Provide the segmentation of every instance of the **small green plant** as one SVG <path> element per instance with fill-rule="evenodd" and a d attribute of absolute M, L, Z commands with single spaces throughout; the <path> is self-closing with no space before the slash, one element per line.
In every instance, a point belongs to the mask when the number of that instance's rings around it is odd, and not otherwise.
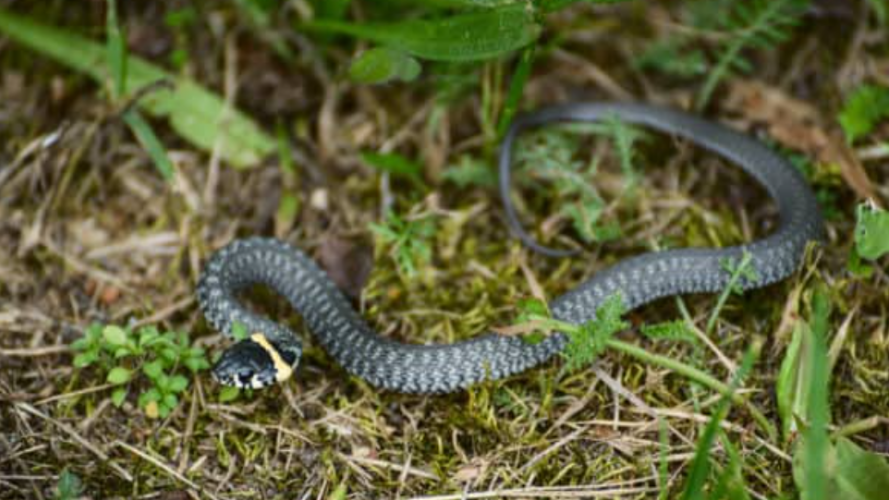
<path fill-rule="evenodd" d="M 551 181 L 559 196 L 571 200 L 560 204 L 560 211 L 572 224 L 578 235 L 587 243 L 613 240 L 621 235 L 620 225 L 613 223 L 602 223 L 601 219 L 605 209 L 605 202 L 595 187 L 593 180 L 598 168 L 596 161 L 584 162 L 574 158 L 580 146 L 581 135 L 590 133 L 607 137 L 613 140 L 625 181 L 620 195 L 630 194 L 638 181 L 638 172 L 634 165 L 634 146 L 642 136 L 642 132 L 625 124 L 616 118 L 608 117 L 600 123 L 584 124 L 574 124 L 536 132 L 529 137 L 529 141 L 520 144 L 517 154 L 517 160 L 524 174 Z"/>
<path fill-rule="evenodd" d="M 202 348 L 192 346 L 186 333 L 178 332 L 160 332 L 155 326 L 144 326 L 135 331 L 115 325 L 102 325 L 95 322 L 86 329 L 83 336 L 72 344 L 72 348 L 79 353 L 74 358 L 74 366 L 80 369 L 93 366 L 106 373 L 106 381 L 115 386 L 112 395 L 112 401 L 117 407 L 121 406 L 134 386 L 142 388 L 138 398 L 138 404 L 150 418 L 165 417 L 178 405 L 178 397 L 188 386 L 189 380 L 181 371 L 186 368 L 192 374 L 210 367 Z M 147 381 L 147 389 L 140 381 L 140 372 Z"/>
<path fill-rule="evenodd" d="M 843 129 L 848 142 L 853 143 L 870 133 L 880 121 L 889 117 L 889 88 L 879 86 L 865 85 L 856 89 L 847 99 L 838 117 L 838 121 Z"/>
<path fill-rule="evenodd" d="M 569 333 L 569 341 L 562 354 L 565 361 L 565 370 L 569 372 L 591 364 L 602 353 L 607 349 L 609 340 L 619 332 L 629 327 L 629 323 L 622 319 L 625 309 L 620 293 L 608 297 L 596 311 L 596 319 L 583 324 L 574 331 Z"/>
<path fill-rule="evenodd" d="M 482 160 L 473 157 L 469 155 L 461 155 L 456 164 L 449 165 L 442 173 L 442 178 L 453 183 L 462 189 L 471 186 L 475 186 L 489 188 L 496 186 L 497 180 L 496 172 Z"/>
<path fill-rule="evenodd" d="M 543 332 L 556 331 L 565 333 L 570 338 L 563 354 L 565 365 L 564 373 L 589 365 L 607 350 L 614 350 L 630 356 L 642 362 L 668 369 L 700 385 L 730 398 L 732 402 L 744 404 L 756 422 L 770 436 L 776 435 L 773 426 L 759 410 L 739 395 L 727 384 L 720 381 L 713 376 L 689 364 L 650 352 L 643 348 L 616 338 L 615 335 L 629 326 L 622 318 L 626 310 L 619 292 L 606 298 L 596 309 L 596 318 L 580 325 L 573 324 L 552 318 L 548 309 L 544 303 L 536 299 L 527 300 L 519 302 L 519 314 L 515 324 L 510 330 L 521 333 L 530 332 L 531 343 L 539 342 Z"/>
<path fill-rule="evenodd" d="M 389 253 L 395 262 L 400 272 L 408 278 L 412 278 L 416 275 L 418 266 L 431 260 L 431 246 L 429 241 L 435 232 L 435 226 L 433 221 L 428 215 L 416 218 L 403 218 L 391 211 L 387 216 L 383 224 L 370 223 L 370 228 L 377 237 L 380 243 L 389 247 Z"/>
<path fill-rule="evenodd" d="M 75 474 L 71 472 L 66 468 L 60 473 L 55 490 L 54 498 L 57 500 L 75 500 L 81 497 L 83 490 L 82 484 L 80 478 Z"/>
<path fill-rule="evenodd" d="M 809 321 L 799 320 L 783 360 L 777 384 L 778 407 L 786 440 L 793 440 L 793 476 L 803 500 L 825 500 L 837 498 L 853 500 L 880 500 L 889 490 L 889 463 L 878 455 L 866 451 L 841 435 L 831 436 L 828 427 L 830 423 L 829 393 L 832 364 L 828 353 L 827 342 L 831 305 L 827 293 L 820 288 L 811 293 Z"/>
<path fill-rule="evenodd" d="M 750 72 L 751 64 L 743 55 L 748 48 L 770 49 L 788 39 L 794 27 L 798 25 L 809 4 L 809 0 L 755 0 L 738 2 L 727 0 L 697 0 L 688 4 L 688 23 L 693 29 L 687 30 L 678 35 L 652 43 L 635 62 L 638 66 L 657 70 L 663 73 L 683 78 L 707 75 L 698 94 L 697 109 L 705 108 L 719 83 L 733 72 Z M 700 50 L 701 41 L 711 41 L 714 50 L 705 53 Z M 718 37 L 709 36 L 718 33 Z"/>

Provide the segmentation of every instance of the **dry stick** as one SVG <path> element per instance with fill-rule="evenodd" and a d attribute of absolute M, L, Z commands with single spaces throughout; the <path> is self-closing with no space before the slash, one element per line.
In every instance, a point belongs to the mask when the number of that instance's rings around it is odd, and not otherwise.
<path fill-rule="evenodd" d="M 423 478 L 437 481 L 440 478 L 436 475 L 418 468 L 412 467 L 409 463 L 404 465 L 389 462 L 381 460 L 338 453 L 341 458 L 348 462 L 353 462 L 368 466 L 379 467 Z"/>
<path fill-rule="evenodd" d="M 483 492 L 463 493 L 436 496 L 414 497 L 407 500 L 465 500 L 512 497 L 561 498 L 610 498 L 648 493 L 659 491 L 658 488 L 652 487 L 600 489 L 600 487 L 590 486 L 586 487 L 536 487 L 487 491 Z"/>
<path fill-rule="evenodd" d="M 119 440 L 117 440 L 112 444 L 123 448 L 151 463 L 165 472 L 194 490 L 202 492 L 214 500 L 220 499 L 209 491 L 196 484 L 174 469 L 160 460 L 141 450 Z"/>
<path fill-rule="evenodd" d="M 133 482 L 133 478 L 131 474 L 116 463 L 112 461 L 108 455 L 95 445 L 90 442 L 83 437 L 71 427 L 43 413 L 27 403 L 15 403 L 16 408 L 21 410 L 46 421 L 59 428 L 82 446 L 97 456 L 101 460 L 106 463 L 125 480 L 129 482 Z"/>
<path fill-rule="evenodd" d="M 13 357 L 35 357 L 65 353 L 70 352 L 70 347 L 67 345 L 50 345 L 52 346 L 47 346 L 31 348 L 22 348 L 0 349 L 0 356 Z"/>

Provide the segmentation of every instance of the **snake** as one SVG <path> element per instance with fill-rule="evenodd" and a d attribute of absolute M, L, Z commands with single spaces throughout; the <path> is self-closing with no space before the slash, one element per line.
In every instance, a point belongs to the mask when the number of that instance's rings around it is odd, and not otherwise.
<path fill-rule="evenodd" d="M 319 343 L 346 371 L 379 388 L 404 393 L 432 394 L 453 392 L 484 381 L 501 379 L 542 364 L 562 352 L 570 340 L 567 333 L 555 332 L 532 343 L 518 335 L 499 334 L 493 331 L 453 343 L 405 343 L 381 335 L 373 330 L 328 275 L 304 252 L 276 238 L 252 237 L 234 240 L 210 256 L 199 277 L 195 295 L 209 325 L 230 337 L 241 331 L 240 339 L 224 350 L 212 370 L 212 377 L 223 385 L 259 389 L 291 378 L 304 351 L 301 340 L 290 328 L 248 307 L 240 298 L 253 285 L 267 286 L 287 300 Z M 762 287 L 787 278 L 802 265 L 809 242 L 822 242 L 825 228 L 816 198 L 800 172 L 783 157 L 753 137 L 683 111 L 640 103 L 585 102 L 560 104 L 517 116 L 502 139 L 498 162 L 499 190 L 509 227 L 527 247 L 550 256 L 567 256 L 575 252 L 542 246 L 522 227 L 510 197 L 510 180 L 514 143 L 522 131 L 552 123 L 595 122 L 609 118 L 686 140 L 735 164 L 762 186 L 778 208 L 778 227 L 763 238 L 738 245 L 715 248 L 679 248 L 652 251 L 618 261 L 547 303 L 553 318 L 576 326 L 596 319 L 596 310 L 611 296 L 619 292 L 627 312 L 663 297 L 687 294 L 720 292 L 730 285 L 731 273 L 726 264 L 746 258 L 756 272 L 739 280 L 742 291 Z"/>

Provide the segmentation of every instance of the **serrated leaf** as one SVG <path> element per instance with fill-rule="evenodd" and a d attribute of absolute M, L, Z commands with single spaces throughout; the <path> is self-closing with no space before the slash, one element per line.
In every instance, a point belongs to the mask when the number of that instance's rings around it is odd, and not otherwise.
<path fill-rule="evenodd" d="M 113 346 L 124 346 L 127 342 L 127 332 L 122 328 L 115 325 L 109 325 L 104 327 L 102 332 L 104 341 Z"/>
<path fill-rule="evenodd" d="M 128 393 L 127 388 L 121 387 L 116 389 L 112 392 L 112 396 L 111 398 L 112 402 L 116 407 L 120 407 L 123 403 Z"/>
<path fill-rule="evenodd" d="M 355 83 L 376 84 L 397 80 L 408 82 L 412 81 L 418 77 L 422 69 L 418 61 L 408 54 L 399 50 L 389 47 L 377 47 L 364 52 L 351 63 L 349 70 L 349 76 Z"/>
<path fill-rule="evenodd" d="M 125 384 L 131 379 L 132 373 L 129 369 L 122 367 L 115 367 L 108 373 L 107 378 L 107 382 L 117 385 Z"/>
<path fill-rule="evenodd" d="M 641 333 L 652 340 L 669 340 L 686 342 L 697 346 L 699 342 L 697 337 L 684 320 L 673 320 L 675 321 L 664 322 L 651 325 L 643 325 L 640 329 Z"/>
<path fill-rule="evenodd" d="M 303 26 L 317 32 L 340 34 L 373 41 L 381 45 L 389 46 L 419 58 L 440 61 L 474 61 L 494 58 L 525 46 L 537 39 L 541 30 L 534 14 L 524 3 L 433 20 L 407 20 L 394 23 L 356 23 L 328 20 L 316 20 Z"/>
<path fill-rule="evenodd" d="M 185 77 L 177 78 L 155 65 L 137 57 L 129 57 L 124 88 L 132 92 L 162 80 L 175 81 L 173 89 L 159 89 L 137 102 L 141 109 L 154 116 L 168 118 L 173 129 L 183 138 L 207 152 L 218 151 L 220 157 L 237 167 L 253 166 L 276 149 L 273 141 L 247 116 L 235 109 L 229 109 L 223 99 Z M 0 30 L 15 41 L 51 57 L 74 69 L 89 75 L 103 84 L 110 72 L 106 59 L 106 51 L 102 45 L 68 31 L 40 24 L 26 17 L 0 10 Z"/>

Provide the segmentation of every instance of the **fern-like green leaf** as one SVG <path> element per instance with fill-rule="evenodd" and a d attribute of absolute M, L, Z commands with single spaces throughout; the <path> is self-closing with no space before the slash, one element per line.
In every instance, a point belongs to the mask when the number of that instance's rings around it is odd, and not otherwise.
<path fill-rule="evenodd" d="M 622 319 L 622 315 L 627 311 L 619 292 L 608 297 L 596 310 L 596 319 L 583 324 L 576 332 L 569 333 L 569 342 L 562 354 L 565 361 L 565 371 L 574 371 L 592 363 L 607 348 L 608 342 L 614 335 L 629 327 L 629 323 Z"/>
<path fill-rule="evenodd" d="M 749 64 L 742 58 L 742 52 L 746 49 L 752 47 L 763 49 L 771 48 L 787 39 L 791 31 L 799 22 L 809 5 L 809 0 L 751 0 L 731 3 L 731 10 L 727 16 L 716 17 L 719 31 L 728 31 L 730 35 L 720 48 L 718 61 L 709 74 L 699 93 L 698 109 L 705 107 L 719 83 L 734 69 L 748 68 Z"/>

